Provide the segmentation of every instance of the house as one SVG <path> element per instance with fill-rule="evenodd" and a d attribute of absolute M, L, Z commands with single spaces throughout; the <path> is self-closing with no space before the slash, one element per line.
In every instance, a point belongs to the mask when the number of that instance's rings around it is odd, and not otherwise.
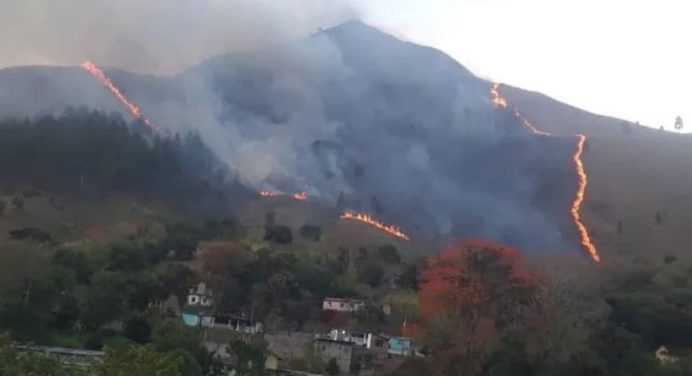
<path fill-rule="evenodd" d="M 212 294 L 211 290 L 209 290 L 204 282 L 200 282 L 197 286 L 189 289 L 186 302 L 186 307 L 211 307 L 213 304 Z"/>
<path fill-rule="evenodd" d="M 661 364 L 668 364 L 675 363 L 679 361 L 679 358 L 670 354 L 668 350 L 665 346 L 661 346 L 656 350 L 655 355 L 657 359 L 658 359 Z"/>
<path fill-rule="evenodd" d="M 365 307 L 365 301 L 361 300 L 352 299 L 330 298 L 325 298 L 323 302 L 322 309 L 324 311 L 349 312 L 355 312 L 363 310 Z"/>
<path fill-rule="evenodd" d="M 263 332 L 263 325 L 261 322 L 248 319 L 243 316 L 224 313 L 219 313 L 214 315 L 201 313 L 193 313 L 185 312 L 180 315 L 185 325 L 195 327 L 201 327 L 221 329 L 225 329 L 248 334 L 255 334 Z"/>
<path fill-rule="evenodd" d="M 338 329 L 332 329 L 328 334 L 320 337 L 329 339 L 350 342 L 357 346 L 372 350 L 379 350 L 386 351 L 388 348 L 388 338 L 382 335 L 368 332 L 366 331 L 348 330 Z"/>
<path fill-rule="evenodd" d="M 389 349 L 388 351 L 390 354 L 402 356 L 410 356 L 416 354 L 416 347 L 414 342 L 412 338 L 406 337 L 393 337 L 389 339 Z"/>
<path fill-rule="evenodd" d="M 250 334 L 255 334 L 263 332 L 263 324 L 250 318 L 245 317 L 245 315 L 238 315 L 227 313 L 217 313 L 213 318 L 212 326 L 216 328 L 226 328 L 235 331 Z"/>

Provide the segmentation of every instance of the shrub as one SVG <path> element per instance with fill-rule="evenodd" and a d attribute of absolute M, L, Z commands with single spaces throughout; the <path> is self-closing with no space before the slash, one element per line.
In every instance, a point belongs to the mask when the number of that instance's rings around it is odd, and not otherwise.
<path fill-rule="evenodd" d="M 293 239 L 292 233 L 290 227 L 283 225 L 265 225 L 265 233 L 264 240 L 272 241 L 278 244 L 288 244 L 292 243 Z"/>
<path fill-rule="evenodd" d="M 322 231 L 323 230 L 319 227 L 314 225 L 306 224 L 299 229 L 299 231 L 300 235 L 305 238 L 309 240 L 317 242 L 321 239 Z"/>
<path fill-rule="evenodd" d="M 401 262 L 401 258 L 397 249 L 397 248 L 390 244 L 388 244 L 377 248 L 376 253 L 378 257 L 383 261 L 390 264 L 397 264 Z"/>

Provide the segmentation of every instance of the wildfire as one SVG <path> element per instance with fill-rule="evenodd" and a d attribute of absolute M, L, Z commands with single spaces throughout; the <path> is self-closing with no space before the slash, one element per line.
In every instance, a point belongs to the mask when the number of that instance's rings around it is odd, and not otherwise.
<path fill-rule="evenodd" d="M 292 198 L 299 201 L 307 201 L 309 197 L 309 196 L 307 192 L 302 191 L 300 192 L 296 192 L 288 196 Z M 261 197 L 275 197 L 284 196 L 284 194 L 272 191 L 267 189 L 262 189 L 259 193 Z"/>
<path fill-rule="evenodd" d="M 361 213 L 356 213 L 348 211 L 342 214 L 339 218 L 358 221 L 371 225 L 392 235 L 399 238 L 409 241 L 410 239 L 400 228 L 394 225 L 387 225 L 377 220 L 371 216 L 367 214 Z"/>
<path fill-rule="evenodd" d="M 507 108 L 508 106 L 506 99 L 501 96 L 499 92 L 499 83 L 496 83 L 492 86 L 491 91 L 491 98 L 496 107 L 503 108 Z"/>
<path fill-rule="evenodd" d="M 163 130 L 144 116 L 141 109 L 122 94 L 121 90 L 108 78 L 102 70 L 93 63 L 89 61 L 87 61 L 81 64 L 81 67 L 98 79 L 106 88 L 110 90 L 113 94 L 130 112 L 135 118 L 141 121 L 151 129 L 155 133 L 159 135 L 163 134 Z"/>
<path fill-rule="evenodd" d="M 580 209 L 584 200 L 585 192 L 588 182 L 588 178 L 581 158 L 583 153 L 586 136 L 582 134 L 577 134 L 578 141 L 576 151 L 573 157 L 578 177 L 578 187 L 576 196 L 571 209 L 571 213 L 580 234 L 582 245 L 586 248 L 590 255 L 596 262 L 600 262 L 600 256 L 591 240 L 587 231 L 581 220 Z"/>
<path fill-rule="evenodd" d="M 260 196 L 265 197 L 276 197 L 282 195 L 279 193 L 275 192 L 265 189 L 264 189 L 259 192 Z"/>
<path fill-rule="evenodd" d="M 579 233 L 582 244 L 594 261 L 598 262 L 602 261 L 600 255 L 591 239 L 585 226 L 581 220 L 581 207 L 585 197 L 585 193 L 588 182 L 588 177 L 585 170 L 582 158 L 586 136 L 582 134 L 576 134 L 577 140 L 577 147 L 573 159 L 578 178 L 578 185 L 576 195 L 572 204 L 571 211 L 571 215 Z M 491 89 L 491 97 L 494 104 L 499 108 L 508 108 L 508 101 L 500 95 L 499 90 L 499 83 L 495 83 Z M 519 111 L 515 109 L 514 114 L 522 123 L 527 128 L 534 134 L 542 136 L 551 136 L 550 133 L 540 130 L 528 121 Z"/>
<path fill-rule="evenodd" d="M 295 192 L 290 196 L 296 200 L 302 201 L 306 201 L 308 200 L 308 196 L 307 192 Z"/>

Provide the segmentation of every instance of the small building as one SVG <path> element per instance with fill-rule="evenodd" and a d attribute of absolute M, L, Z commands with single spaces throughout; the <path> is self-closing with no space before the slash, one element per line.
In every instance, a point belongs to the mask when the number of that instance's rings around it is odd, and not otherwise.
<path fill-rule="evenodd" d="M 661 364 L 668 364 L 675 363 L 679 361 L 679 357 L 674 356 L 670 354 L 668 349 L 664 346 L 661 346 L 656 350 L 655 355 L 657 359 L 658 359 Z"/>
<path fill-rule="evenodd" d="M 226 328 L 235 331 L 250 334 L 255 334 L 263 332 L 263 324 L 260 322 L 252 320 L 242 315 L 236 315 L 228 313 L 219 313 L 215 315 L 214 314 L 212 326 L 216 328 Z"/>
<path fill-rule="evenodd" d="M 197 286 L 189 289 L 186 302 L 186 307 L 211 307 L 213 304 L 213 295 L 204 282 L 200 282 Z"/>
<path fill-rule="evenodd" d="M 321 336 L 323 338 L 350 342 L 357 346 L 372 350 L 376 350 L 380 349 L 384 351 L 388 350 L 388 338 L 383 335 L 364 331 L 338 329 L 332 329 L 327 335 Z"/>
<path fill-rule="evenodd" d="M 416 351 L 416 347 L 414 342 L 412 338 L 406 337 L 393 337 L 389 339 L 389 349 L 388 351 L 390 354 L 402 356 L 408 356 L 415 355 Z"/>
<path fill-rule="evenodd" d="M 324 311 L 349 312 L 355 312 L 363 310 L 365 307 L 365 301 L 361 300 L 352 299 L 332 298 L 325 298 L 323 302 L 322 309 Z"/>

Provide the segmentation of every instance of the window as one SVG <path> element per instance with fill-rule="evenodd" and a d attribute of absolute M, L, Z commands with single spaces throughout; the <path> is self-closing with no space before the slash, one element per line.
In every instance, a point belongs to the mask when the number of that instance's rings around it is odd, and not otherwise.
<path fill-rule="evenodd" d="M 384 341 L 380 339 L 376 339 L 375 342 L 375 346 L 378 347 L 383 347 L 384 343 Z"/>

